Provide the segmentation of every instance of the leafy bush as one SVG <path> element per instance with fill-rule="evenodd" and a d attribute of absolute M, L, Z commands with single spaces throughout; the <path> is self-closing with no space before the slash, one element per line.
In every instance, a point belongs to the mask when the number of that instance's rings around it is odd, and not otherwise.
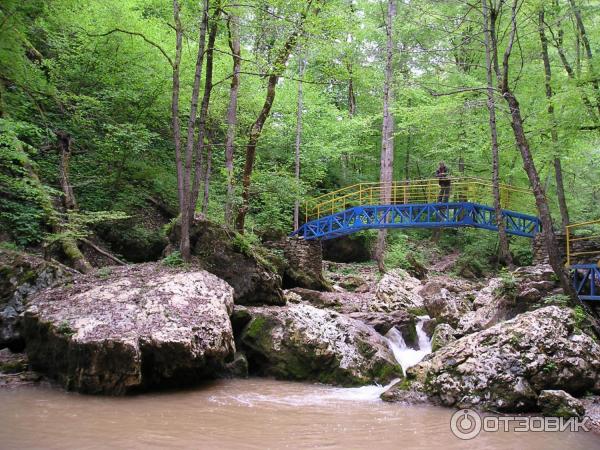
<path fill-rule="evenodd" d="M 167 256 L 161 261 L 163 265 L 170 267 L 181 267 L 185 265 L 185 263 L 179 251 L 175 251 L 173 252 Z"/>

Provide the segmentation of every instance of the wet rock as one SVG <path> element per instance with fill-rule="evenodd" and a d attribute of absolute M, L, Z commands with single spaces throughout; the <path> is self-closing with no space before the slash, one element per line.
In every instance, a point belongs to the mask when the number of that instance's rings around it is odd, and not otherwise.
<path fill-rule="evenodd" d="M 565 418 L 572 417 L 579 417 L 583 416 L 585 412 L 585 408 L 582 402 L 576 399 L 566 392 L 562 390 L 542 390 L 539 395 L 538 400 L 538 405 L 543 415 L 553 417 L 561 417 Z"/>
<path fill-rule="evenodd" d="M 417 346 L 416 323 L 415 316 L 404 311 L 400 310 L 389 313 L 371 312 L 354 312 L 347 315 L 351 318 L 360 321 L 374 328 L 380 335 L 385 335 L 390 329 L 394 327 L 401 332 L 405 341 L 408 346 Z"/>
<path fill-rule="evenodd" d="M 430 403 L 428 396 L 422 390 L 422 385 L 417 382 L 411 382 L 408 380 L 401 380 L 394 384 L 381 394 L 380 397 L 383 401 L 391 403 L 400 403 L 406 405 L 410 405 Z"/>
<path fill-rule="evenodd" d="M 411 276 L 405 271 L 401 269 L 394 269 L 385 274 L 377 285 L 375 293 L 376 299 L 370 306 L 370 311 L 389 312 L 400 310 L 405 310 L 416 314 L 424 312 L 424 305 L 423 300 L 415 291 L 421 287 L 421 282 L 417 279 Z"/>
<path fill-rule="evenodd" d="M 19 315 L 23 312 L 30 297 L 37 292 L 61 282 L 70 280 L 75 272 L 61 265 L 47 261 L 34 255 L 0 249 L 0 348 L 8 347 L 16 351 L 21 351 L 25 344 L 17 325 Z"/>
<path fill-rule="evenodd" d="M 288 291 L 291 292 L 299 296 L 302 300 L 307 302 L 317 307 L 322 308 L 331 308 L 341 305 L 335 296 L 327 295 L 329 294 L 313 290 L 301 288 L 293 288 Z"/>
<path fill-rule="evenodd" d="M 455 334 L 456 332 L 448 323 L 442 323 L 437 325 L 433 333 L 431 341 L 432 352 L 434 352 L 456 340 Z"/>
<path fill-rule="evenodd" d="M 232 361 L 225 363 L 223 369 L 219 374 L 221 377 L 228 378 L 248 378 L 248 363 L 247 359 L 244 354 L 240 352 L 236 352 Z"/>
<path fill-rule="evenodd" d="M 73 284 L 44 291 L 32 298 L 22 320 L 23 334 L 27 342 L 27 351 L 32 367 L 55 379 L 66 388 L 84 393 L 117 395 L 158 386 L 178 386 L 195 383 L 204 378 L 212 377 L 234 353 L 235 348 L 231 323 L 229 317 L 233 310 L 233 289 L 224 281 L 205 271 L 189 272 L 165 268 L 157 263 L 115 268 L 109 276 L 100 276 L 96 273 L 74 279 Z"/>
<path fill-rule="evenodd" d="M 236 304 L 246 305 L 257 304 L 265 304 L 282 305 L 286 302 L 283 297 L 281 276 L 277 272 L 277 268 L 272 266 L 260 247 L 256 247 L 245 241 L 243 237 L 232 232 L 220 225 L 204 220 L 196 221 L 190 231 L 190 240 L 194 262 L 198 264 L 201 268 L 224 280 L 234 288 L 234 299 Z M 170 233 L 170 242 L 178 242 L 179 236 L 179 226 L 174 226 Z"/>
<path fill-rule="evenodd" d="M 573 395 L 580 395 L 588 391 L 600 392 L 600 347 L 593 339 L 578 328 L 576 317 L 571 309 L 549 306 L 544 308 L 524 313 L 511 320 L 496 325 L 486 330 L 471 334 L 451 343 L 432 354 L 429 359 L 409 369 L 408 374 L 422 382 L 427 392 L 446 406 L 473 407 L 502 411 L 526 411 L 535 410 L 539 391 L 551 389 L 561 389 Z"/>
<path fill-rule="evenodd" d="M 396 362 L 385 338 L 364 324 L 333 311 L 320 309 L 304 304 L 297 304 L 284 307 L 248 307 L 253 319 L 246 327 L 240 339 L 240 346 L 248 358 L 251 372 L 262 375 L 295 380 L 314 380 L 326 383 L 341 385 L 363 385 L 375 382 L 386 383 L 402 374 L 402 370 Z"/>

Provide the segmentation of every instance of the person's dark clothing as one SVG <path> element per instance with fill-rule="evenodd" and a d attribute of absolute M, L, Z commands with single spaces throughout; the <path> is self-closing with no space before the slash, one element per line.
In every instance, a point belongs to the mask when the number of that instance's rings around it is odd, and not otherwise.
<path fill-rule="evenodd" d="M 438 198 L 438 203 L 447 203 L 449 200 L 451 181 L 449 177 L 448 170 L 446 166 L 442 165 L 436 170 L 436 176 L 439 180 L 440 192 Z"/>

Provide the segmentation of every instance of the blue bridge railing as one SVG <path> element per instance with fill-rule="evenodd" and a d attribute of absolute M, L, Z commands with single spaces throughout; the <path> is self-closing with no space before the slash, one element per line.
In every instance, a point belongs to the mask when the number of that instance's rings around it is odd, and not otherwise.
<path fill-rule="evenodd" d="M 471 227 L 497 231 L 498 227 L 494 208 L 482 204 L 467 202 L 453 202 L 447 203 L 376 205 L 357 206 L 307 222 L 292 234 L 308 240 L 320 239 L 326 240 L 368 229 L 395 228 L 431 228 L 454 227 Z M 502 209 L 502 217 L 508 234 L 532 238 L 541 228 L 540 220 L 535 216 Z"/>

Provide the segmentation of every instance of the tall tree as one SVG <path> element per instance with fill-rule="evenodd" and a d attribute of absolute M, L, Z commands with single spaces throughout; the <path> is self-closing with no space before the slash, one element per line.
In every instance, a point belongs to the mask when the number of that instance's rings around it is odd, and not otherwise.
<path fill-rule="evenodd" d="M 390 107 L 393 100 L 392 84 L 393 82 L 393 59 L 394 55 L 393 28 L 393 23 L 396 12 L 396 0 L 388 0 L 387 7 L 387 13 L 385 19 L 386 45 L 386 53 L 385 76 L 383 94 L 383 112 L 382 135 L 380 166 L 380 179 L 381 187 L 380 202 L 385 205 L 391 203 L 393 172 L 394 150 L 394 119 Z M 375 252 L 375 258 L 377 261 L 380 272 L 385 272 L 384 260 L 386 245 L 387 229 L 379 229 Z"/>
<path fill-rule="evenodd" d="M 505 49 L 502 62 L 502 71 L 500 87 L 501 92 L 509 108 L 511 119 L 511 125 L 517 146 L 521 154 L 524 168 L 528 176 L 534 195 L 538 212 L 542 223 L 544 240 L 550 264 L 560 281 L 563 290 L 575 299 L 574 292 L 563 266 L 558 243 L 554 229 L 552 219 L 545 192 L 541 182 L 539 174 L 536 168 L 525 131 L 519 103 L 516 96 L 512 90 L 509 83 L 510 65 L 510 60 L 513 48 L 517 38 L 517 12 L 519 8 L 519 0 L 512 0 L 508 42 Z M 498 43 L 494 35 L 491 40 L 493 51 L 497 53 Z M 494 21 L 498 14 L 493 14 L 490 24 L 495 25 Z M 501 2 L 499 8 L 503 7 Z"/>
<path fill-rule="evenodd" d="M 228 31 L 228 41 L 232 56 L 233 66 L 226 120 L 227 122 L 227 129 L 225 149 L 225 164 L 227 176 L 227 189 L 225 211 L 225 223 L 229 226 L 233 226 L 232 220 L 233 216 L 234 184 L 234 159 L 235 139 L 237 120 L 237 111 L 239 84 L 239 80 L 242 62 L 240 45 L 239 24 L 239 18 L 235 12 L 230 12 L 227 23 Z"/>
<path fill-rule="evenodd" d="M 295 150 L 295 178 L 299 187 L 300 184 L 300 165 L 301 149 L 302 127 L 303 101 L 303 78 L 306 63 L 302 54 L 299 57 L 298 80 L 297 110 L 296 127 Z M 299 229 L 299 223 L 300 203 L 298 199 L 296 199 L 294 207 L 294 229 Z"/>
<path fill-rule="evenodd" d="M 193 212 L 195 205 L 190 194 L 190 190 L 195 125 L 196 119 L 201 76 L 203 63 L 208 11 L 208 0 L 204 0 L 204 9 L 202 15 L 193 87 L 192 90 L 190 110 L 188 121 L 185 160 L 182 159 L 181 142 L 181 134 L 179 116 L 180 70 L 183 36 L 184 32 L 181 20 L 181 9 L 178 0 L 173 0 L 173 9 L 176 38 L 176 55 L 173 64 L 173 75 L 171 108 L 173 136 L 175 148 L 180 216 L 181 237 L 180 242 L 180 252 L 185 261 L 191 258 L 190 247 L 190 222 L 193 217 Z"/>
<path fill-rule="evenodd" d="M 495 215 L 499 233 L 500 253 L 499 257 L 502 263 L 512 266 L 512 258 L 510 252 L 508 239 L 505 222 L 502 214 L 499 170 L 500 164 L 498 139 L 496 119 L 496 105 L 494 95 L 493 75 L 494 69 L 493 59 L 497 58 L 497 54 L 492 52 L 490 41 L 490 34 L 488 14 L 488 0 L 482 0 L 482 10 L 484 26 L 484 41 L 486 65 L 487 97 L 487 104 L 489 115 L 489 126 L 491 139 L 492 157 L 492 183 Z"/>
<path fill-rule="evenodd" d="M 544 17 L 545 13 L 543 6 L 539 13 L 539 22 L 538 27 L 541 45 L 543 65 L 544 65 L 545 85 L 545 91 L 548 105 L 547 110 L 550 122 L 550 131 L 552 143 L 555 176 L 558 202 L 561 215 L 563 233 L 564 233 L 569 222 L 569 215 L 564 188 L 562 165 L 558 145 L 558 139 L 557 124 L 554 109 L 554 105 L 552 83 L 552 75 L 549 55 L 548 52 L 548 42 L 545 33 Z"/>
<path fill-rule="evenodd" d="M 296 22 L 294 29 L 288 37 L 283 46 L 277 53 L 269 75 L 267 81 L 267 90 L 265 100 L 261 109 L 249 132 L 243 175 L 242 204 L 238 212 L 236 220 L 236 228 L 240 233 L 244 233 L 245 221 L 246 215 L 249 209 L 251 180 L 256 154 L 256 148 L 265 123 L 270 113 L 275 97 L 277 82 L 283 73 L 290 54 L 303 30 L 305 21 L 312 8 L 313 0 L 306 0 L 306 6 L 300 14 L 297 24 Z"/>

